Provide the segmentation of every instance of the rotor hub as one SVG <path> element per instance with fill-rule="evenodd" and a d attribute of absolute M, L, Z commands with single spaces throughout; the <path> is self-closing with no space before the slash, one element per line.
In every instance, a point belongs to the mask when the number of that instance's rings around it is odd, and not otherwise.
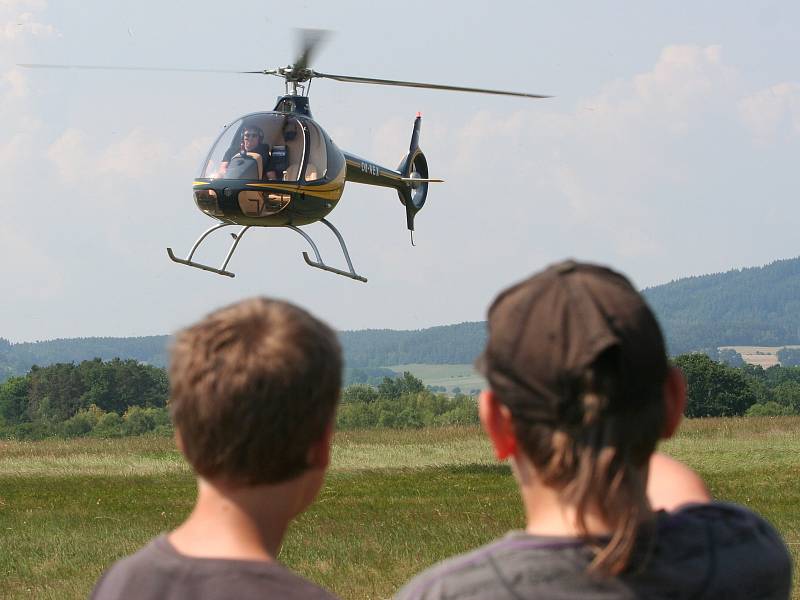
<path fill-rule="evenodd" d="M 292 65 L 287 65 L 287 67 L 281 68 L 278 69 L 278 73 L 288 82 L 301 83 L 308 81 L 313 77 L 313 70 L 309 68 L 297 68 Z"/>

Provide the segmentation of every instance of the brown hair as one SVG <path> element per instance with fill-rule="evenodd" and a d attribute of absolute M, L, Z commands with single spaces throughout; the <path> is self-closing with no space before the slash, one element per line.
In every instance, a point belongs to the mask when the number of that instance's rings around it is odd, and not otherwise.
<path fill-rule="evenodd" d="M 523 406 L 516 402 L 507 403 L 514 422 L 516 437 L 533 464 L 543 484 L 559 490 L 563 500 L 576 507 L 578 531 L 595 547 L 596 555 L 588 570 L 601 574 L 616 575 L 628 567 L 639 533 L 652 516 L 646 496 L 646 479 L 643 471 L 663 430 L 665 414 L 663 399 L 663 381 L 646 381 L 631 372 L 622 377 L 616 348 L 604 353 L 578 377 L 564 383 L 564 403 L 557 422 L 525 420 Z M 613 531 L 609 540 L 598 540 L 588 534 L 586 519 L 588 509 L 595 509 Z"/>
<path fill-rule="evenodd" d="M 183 453 L 199 475 L 224 479 L 237 484 L 250 485 L 281 482 L 292 478 L 307 468 L 307 456 L 310 446 L 321 438 L 333 417 L 341 386 L 342 357 L 336 335 L 329 327 L 305 311 L 286 302 L 255 297 L 215 311 L 198 323 L 178 333 L 171 351 L 170 380 L 170 413 L 181 440 Z"/>

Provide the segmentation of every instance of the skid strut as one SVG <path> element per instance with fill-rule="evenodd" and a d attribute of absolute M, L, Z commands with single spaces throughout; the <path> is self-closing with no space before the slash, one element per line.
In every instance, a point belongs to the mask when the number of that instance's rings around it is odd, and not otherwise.
<path fill-rule="evenodd" d="M 312 261 L 309 257 L 307 252 L 303 252 L 303 256 L 305 261 L 309 266 L 317 268 L 363 282 L 367 282 L 367 278 L 358 275 L 355 271 L 343 238 L 336 228 L 326 219 L 323 218 L 319 220 L 330 229 L 335 235 L 339 242 L 348 266 L 349 272 L 326 265 L 321 257 L 318 249 L 316 245 L 309 235 L 297 227 L 289 225 L 287 227 L 298 233 L 306 239 L 311 246 L 317 261 Z"/>
<path fill-rule="evenodd" d="M 232 235 L 234 239 L 221 267 L 217 268 L 192 260 L 195 252 L 208 235 L 221 228 L 231 225 L 233 223 L 220 223 L 211 227 L 202 234 L 193 245 L 186 259 L 182 259 L 175 256 L 171 248 L 167 248 L 168 256 L 172 261 L 192 267 L 230 277 L 234 277 L 235 273 L 225 270 L 243 236 L 251 226 L 243 226 L 238 233 Z M 339 242 L 349 269 L 345 270 L 332 267 L 325 264 L 315 243 L 311 237 L 297 226 L 289 225 L 284 226 L 301 235 L 310 245 L 316 257 L 316 262 L 310 259 L 307 252 L 302 253 L 305 261 L 309 266 L 317 268 L 362 282 L 368 282 L 365 277 L 358 275 L 355 271 L 343 238 L 336 228 L 324 218 L 319 220 L 328 227 L 335 235 Z"/>
<path fill-rule="evenodd" d="M 213 232 L 224 227 L 231 225 L 230 223 L 221 223 L 211 227 L 201 235 L 192 247 L 187 259 L 181 259 L 176 257 L 171 248 L 167 248 L 168 257 L 175 262 L 207 271 L 230 277 L 235 277 L 234 273 L 225 270 L 239 242 L 244 234 L 251 226 L 245 226 L 236 234 L 224 261 L 220 268 L 215 268 L 192 260 L 194 253 L 207 236 Z"/>

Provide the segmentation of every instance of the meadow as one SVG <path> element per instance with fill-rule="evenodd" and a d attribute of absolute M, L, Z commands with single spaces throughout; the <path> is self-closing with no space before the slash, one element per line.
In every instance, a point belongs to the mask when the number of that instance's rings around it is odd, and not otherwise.
<path fill-rule="evenodd" d="M 800 346 L 794 345 L 786 345 L 784 346 L 721 346 L 718 350 L 723 350 L 730 349 L 740 354 L 746 363 L 754 365 L 759 365 L 766 369 L 772 366 L 780 364 L 778 357 L 778 352 L 784 348 L 791 349 L 798 349 Z"/>
<path fill-rule="evenodd" d="M 407 371 L 419 379 L 427 386 L 438 386 L 446 388 L 448 392 L 453 392 L 453 388 L 457 387 L 465 394 L 474 389 L 482 389 L 486 388 L 486 382 L 482 375 L 475 370 L 472 364 L 402 364 L 385 367 L 401 374 Z"/>
<path fill-rule="evenodd" d="M 336 434 L 332 469 L 318 501 L 290 530 L 280 557 L 286 564 L 346 598 L 388 598 L 410 575 L 443 557 L 479 545 L 523 524 L 521 505 L 508 468 L 495 462 L 478 428 L 356 431 Z M 176 525 L 190 510 L 194 494 L 193 476 L 168 437 L 144 436 L 110 440 L 82 439 L 0 443 L 0 598 L 85 598 L 101 571 L 116 559 L 135 550 L 152 537 Z M 679 437 L 663 446 L 664 451 L 690 464 L 703 475 L 717 498 L 743 503 L 765 515 L 783 535 L 793 555 L 796 572 L 800 558 L 800 417 L 705 419 L 685 422 Z M 800 599 L 797 584 L 792 598 Z"/>

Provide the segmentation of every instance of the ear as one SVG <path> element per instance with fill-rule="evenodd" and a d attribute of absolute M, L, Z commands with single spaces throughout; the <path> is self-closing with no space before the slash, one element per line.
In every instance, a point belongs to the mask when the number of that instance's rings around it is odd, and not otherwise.
<path fill-rule="evenodd" d="M 517 443 L 514 431 L 513 420 L 509 409 L 498 400 L 496 395 L 490 390 L 483 390 L 479 397 L 479 416 L 484 430 L 491 441 L 496 457 L 500 460 L 504 460 L 516 453 Z"/>
<path fill-rule="evenodd" d="M 329 466 L 331 457 L 331 451 L 334 429 L 334 421 L 331 420 L 319 440 L 310 446 L 307 455 L 307 463 L 310 469 L 325 469 Z"/>
<path fill-rule="evenodd" d="M 662 439 L 669 439 L 674 435 L 683 417 L 687 401 L 687 385 L 682 371 L 676 367 L 671 367 L 664 383 L 663 394 L 665 405 L 665 417 L 664 428 L 662 432 Z"/>

